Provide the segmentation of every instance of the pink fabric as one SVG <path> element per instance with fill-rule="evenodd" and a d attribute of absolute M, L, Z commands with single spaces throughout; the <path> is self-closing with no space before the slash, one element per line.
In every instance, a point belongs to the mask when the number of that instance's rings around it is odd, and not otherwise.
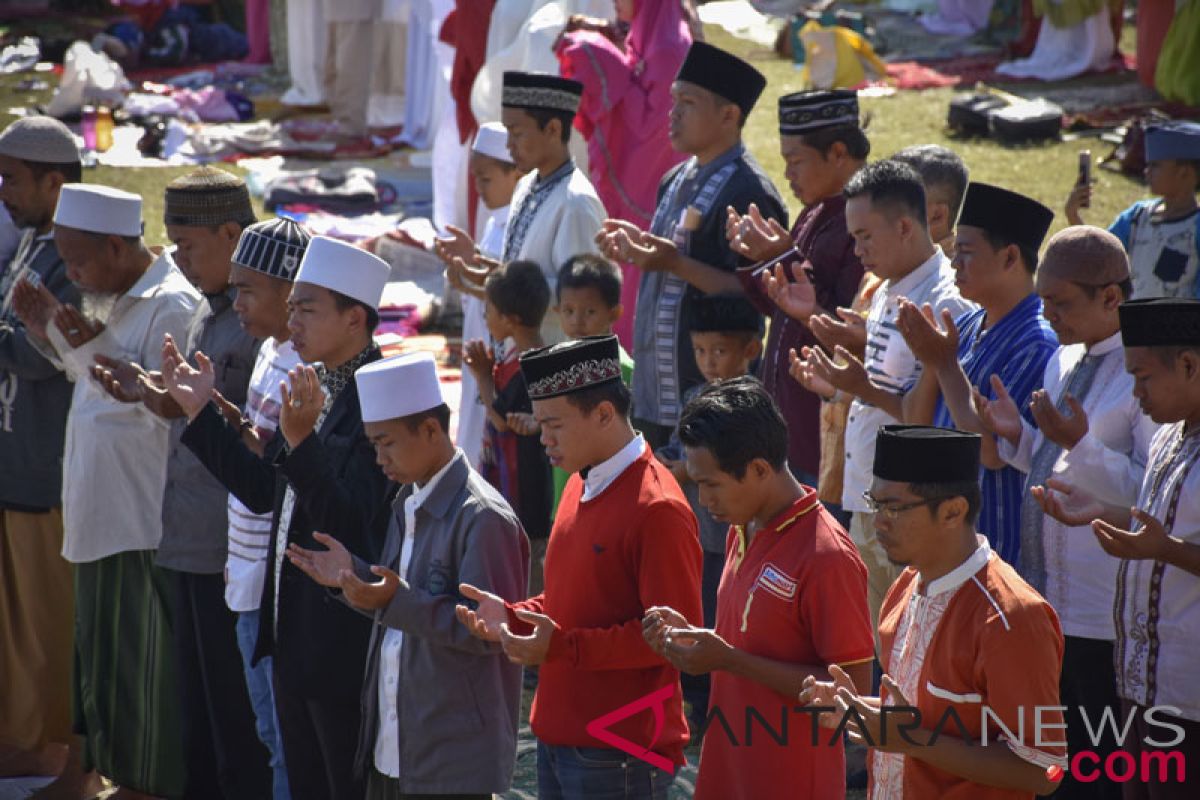
<path fill-rule="evenodd" d="M 270 46 L 270 0 L 245 0 L 246 34 L 249 46 L 249 53 L 244 61 L 254 64 L 266 64 L 272 61 Z"/>
<path fill-rule="evenodd" d="M 590 178 L 610 218 L 623 219 L 648 229 L 655 209 L 657 188 L 664 173 L 685 157 L 671 148 L 668 131 L 671 85 L 693 39 L 683 14 L 681 0 L 637 0 L 624 51 L 599 34 L 580 30 L 564 36 L 558 51 L 561 75 L 583 82 L 585 89 L 575 125 L 588 141 Z M 623 265 L 624 280 L 623 299 L 625 313 L 614 329 L 624 346 L 632 348 L 632 319 L 640 273 L 630 265 Z"/>

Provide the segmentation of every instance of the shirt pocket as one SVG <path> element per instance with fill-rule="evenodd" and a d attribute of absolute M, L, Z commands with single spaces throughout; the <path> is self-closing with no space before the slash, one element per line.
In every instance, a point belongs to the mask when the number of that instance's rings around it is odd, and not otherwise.
<path fill-rule="evenodd" d="M 956 705 L 977 704 L 981 704 L 983 700 L 982 695 L 978 693 L 968 692 L 955 692 L 938 686 L 931 681 L 926 680 L 926 691 L 932 696 L 947 703 Z"/>

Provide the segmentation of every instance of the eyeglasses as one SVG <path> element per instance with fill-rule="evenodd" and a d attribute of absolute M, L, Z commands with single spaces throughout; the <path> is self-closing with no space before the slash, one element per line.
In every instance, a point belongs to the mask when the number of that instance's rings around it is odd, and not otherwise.
<path fill-rule="evenodd" d="M 882 503 L 865 490 L 862 496 L 870 512 L 877 514 L 882 513 L 888 520 L 896 520 L 901 513 L 933 503 L 945 498 L 924 499 L 908 503 L 896 504 Z"/>

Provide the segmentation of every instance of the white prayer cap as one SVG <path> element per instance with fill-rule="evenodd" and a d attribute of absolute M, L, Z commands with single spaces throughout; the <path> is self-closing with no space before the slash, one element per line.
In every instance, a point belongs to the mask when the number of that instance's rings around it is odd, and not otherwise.
<path fill-rule="evenodd" d="M 358 369 L 355 373 L 363 422 L 380 422 L 400 418 L 432 409 L 445 403 L 433 355 L 427 352 L 397 355 L 368 364 Z"/>
<path fill-rule="evenodd" d="M 76 164 L 80 162 L 80 154 L 74 135 L 61 121 L 48 116 L 30 116 L 13 121 L 0 135 L 0 155 L 31 162 L 54 164 Z"/>
<path fill-rule="evenodd" d="M 508 136 L 507 129 L 499 122 L 489 122 L 482 124 L 476 134 L 472 148 L 474 152 L 508 163 L 514 163 L 507 146 Z"/>
<path fill-rule="evenodd" d="M 296 283 L 310 283 L 342 294 L 377 310 L 391 271 L 389 264 L 379 257 L 351 244 L 323 236 L 314 236 L 309 243 L 295 278 Z"/>
<path fill-rule="evenodd" d="M 62 186 L 54 219 L 55 225 L 94 233 L 131 237 L 140 237 L 142 233 L 142 199 L 137 195 L 107 186 L 75 183 Z"/>

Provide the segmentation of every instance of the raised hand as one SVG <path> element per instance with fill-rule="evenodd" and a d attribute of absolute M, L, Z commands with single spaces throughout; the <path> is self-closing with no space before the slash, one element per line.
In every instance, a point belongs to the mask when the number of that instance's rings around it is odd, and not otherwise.
<path fill-rule="evenodd" d="M 804 388 L 826 400 L 831 400 L 835 397 L 837 390 L 830 382 L 819 376 L 811 361 L 800 357 L 792 348 L 789 352 L 790 362 L 789 373 L 793 379 L 800 383 Z"/>
<path fill-rule="evenodd" d="M 682 614 L 670 607 L 662 606 L 655 606 L 645 612 L 642 622 L 644 639 L 651 648 L 660 655 L 664 655 L 667 637 L 672 631 L 690 627 L 690 624 Z"/>
<path fill-rule="evenodd" d="M 469 263 L 475 259 L 475 242 L 466 232 L 459 228 L 451 225 L 446 225 L 449 236 L 435 239 L 434 246 L 434 253 L 445 263 L 449 264 L 455 257 Z"/>
<path fill-rule="evenodd" d="M 841 307 L 836 309 L 837 319 L 825 313 L 810 317 L 809 327 L 818 340 L 829 352 L 840 346 L 852 353 L 860 354 L 865 352 L 866 338 L 866 322 L 864 317 L 852 309 Z"/>
<path fill-rule="evenodd" d="M 777 306 L 787 314 L 800 322 L 807 323 L 817 310 L 816 291 L 803 266 L 795 261 L 789 265 L 777 264 L 772 270 L 763 272 L 762 278 L 768 298 Z"/>
<path fill-rule="evenodd" d="M 170 334 L 165 334 L 164 339 L 161 373 L 164 387 L 185 415 L 190 419 L 194 419 L 211 399 L 215 382 L 215 373 L 210 359 L 201 351 L 194 353 L 198 369 L 191 367 L 179 352 Z"/>
<path fill-rule="evenodd" d="M 331 588 L 339 588 L 343 573 L 353 573 L 353 560 L 347 549 L 336 538 L 320 532 L 314 532 L 313 537 L 318 543 L 324 546 L 326 550 L 314 550 L 303 548 L 296 544 L 289 544 L 286 554 L 290 562 L 319 584 Z"/>
<path fill-rule="evenodd" d="M 819 681 L 811 674 L 804 679 L 798 698 L 802 705 L 835 709 L 838 690 L 844 688 L 852 693 L 858 693 L 855 685 L 849 675 L 838 665 L 830 665 L 828 669 L 832 681 Z M 822 727 L 833 729 L 837 727 L 841 717 L 831 712 L 820 714 L 818 721 Z"/>
<path fill-rule="evenodd" d="M 54 313 L 53 321 L 56 327 L 73 349 L 81 347 L 100 335 L 106 327 L 102 323 L 88 319 L 80 311 L 70 304 L 59 304 Z"/>
<path fill-rule="evenodd" d="M 348 602 L 354 607 L 369 611 L 376 611 L 386 608 L 391 602 L 397 591 L 402 587 L 407 590 L 409 585 L 397 573 L 381 565 L 376 565 L 369 568 L 372 573 L 380 578 L 380 581 L 371 582 L 363 581 L 351 570 L 342 570 L 338 584 Z"/>
<path fill-rule="evenodd" d="M 289 382 L 281 382 L 281 404 L 279 427 L 290 447 L 294 449 L 313 433 L 325 403 L 325 395 L 314 368 L 307 365 L 301 365 L 288 372 Z"/>
<path fill-rule="evenodd" d="M 885 716 L 874 698 L 866 698 L 845 687 L 838 687 L 835 704 L 847 722 L 847 733 L 852 742 L 876 748 L 884 752 L 902 752 L 917 744 L 908 737 L 906 730 L 914 727 L 912 713 L 890 710 Z M 882 686 L 887 689 L 891 706 L 899 708 L 912 707 L 890 675 L 884 674 L 881 680 Z M 852 707 L 857 713 L 857 718 L 853 715 L 845 716 Z"/>
<path fill-rule="evenodd" d="M 865 367 L 861 361 L 839 345 L 834 351 L 835 360 L 828 357 L 820 348 L 808 347 L 801 348 L 805 359 L 811 366 L 816 376 L 834 388 L 861 398 L 867 395 L 873 387 Z"/>
<path fill-rule="evenodd" d="M 54 317 L 60 305 L 59 300 L 39 281 L 33 281 L 27 277 L 15 283 L 12 290 L 13 310 L 26 329 L 43 341 L 47 340 L 47 329 Z"/>
<path fill-rule="evenodd" d="M 166 389 L 161 372 L 151 371 L 139 376 L 138 384 L 141 400 L 144 406 L 153 413 L 163 419 L 174 419 L 186 416 L 182 408 L 170 395 Z"/>
<path fill-rule="evenodd" d="M 1015 447 L 1019 444 L 1023 426 L 1018 408 L 998 375 L 992 373 L 990 380 L 996 399 L 988 399 L 976 388 L 972 388 L 972 402 L 977 415 L 985 429 L 992 434 L 1008 441 Z"/>
<path fill-rule="evenodd" d="M 1141 523 L 1141 527 L 1136 531 L 1124 530 L 1102 519 L 1097 519 L 1092 522 L 1092 531 L 1106 553 L 1117 558 L 1132 560 L 1152 560 L 1167 561 L 1166 552 L 1171 542 L 1171 538 L 1160 521 L 1143 510 L 1134 508 L 1131 517 Z"/>
<path fill-rule="evenodd" d="M 463 353 L 463 361 L 475 376 L 478 382 L 491 381 L 495 362 L 494 351 L 482 340 L 472 340 L 465 345 Z"/>
<path fill-rule="evenodd" d="M 1072 225 L 1084 224 L 1080 213 L 1081 209 L 1090 205 L 1093 192 L 1093 183 L 1076 183 L 1068 196 L 1064 210 L 1068 223 Z"/>
<path fill-rule="evenodd" d="M 906 342 L 916 358 L 926 365 L 935 368 L 943 367 L 957 362 L 957 356 L 959 337 L 951 312 L 944 308 L 941 313 L 942 323 L 940 327 L 929 304 L 919 307 L 905 299 L 901 299 L 897 320 L 897 326 Z"/>
<path fill-rule="evenodd" d="M 533 626 L 533 632 L 528 635 L 519 635 L 512 633 L 506 621 L 500 625 L 500 640 L 501 646 L 510 661 L 525 666 L 536 666 L 543 663 L 548 652 L 552 636 L 558 626 L 549 616 L 518 608 L 514 613 L 517 618 Z"/>
<path fill-rule="evenodd" d="M 504 600 L 498 596 L 469 584 L 464 583 L 459 586 L 460 594 L 466 599 L 475 603 L 475 609 L 463 604 L 456 605 L 456 618 L 476 637 L 485 641 L 500 642 L 501 627 L 508 622 L 508 612 Z"/>
<path fill-rule="evenodd" d="M 751 203 L 745 215 L 740 215 L 731 207 L 727 208 L 726 234 L 732 250 L 747 258 L 757 262 L 766 261 L 782 255 L 792 247 L 792 240 L 788 231 L 774 219 L 763 217 L 756 204 Z"/>
<path fill-rule="evenodd" d="M 112 397 L 122 403 L 135 403 L 141 401 L 140 379 L 146 372 L 140 365 L 131 362 L 113 358 L 103 354 L 94 354 L 95 365 L 91 369 L 92 378 Z"/>
<path fill-rule="evenodd" d="M 1058 478 L 1050 478 L 1044 486 L 1030 487 L 1031 495 L 1040 506 L 1045 514 L 1065 525 L 1072 526 L 1087 525 L 1100 518 L 1106 513 L 1107 507 L 1098 499 L 1081 489 L 1077 488 Z"/>
<path fill-rule="evenodd" d="M 512 412 L 506 415 L 506 422 L 510 430 L 520 436 L 531 436 L 539 434 L 541 430 L 540 426 L 532 414 L 523 412 Z"/>
<path fill-rule="evenodd" d="M 1088 432 L 1089 426 L 1087 414 L 1078 401 L 1072 395 L 1066 395 L 1064 399 L 1071 412 L 1071 416 L 1065 416 L 1059 410 L 1043 388 L 1034 392 L 1031 398 L 1030 406 L 1034 419 L 1045 438 L 1053 442 L 1065 450 L 1071 450 Z"/>

